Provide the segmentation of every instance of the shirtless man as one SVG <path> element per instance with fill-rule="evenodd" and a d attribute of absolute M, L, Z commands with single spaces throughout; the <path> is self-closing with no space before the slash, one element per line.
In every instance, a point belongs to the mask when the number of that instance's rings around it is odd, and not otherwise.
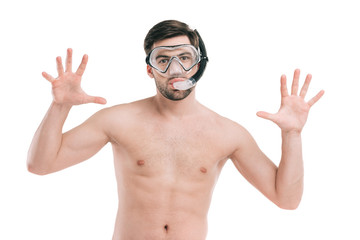
<path fill-rule="evenodd" d="M 61 58 L 57 58 L 58 77 L 54 78 L 46 73 L 42 74 L 52 85 L 53 101 L 44 119 L 36 132 L 29 150 L 27 164 L 30 172 L 41 175 L 52 173 L 79 163 L 91 157 L 105 145 L 111 143 L 113 150 L 119 201 L 113 240 L 157 240 L 161 239 L 182 240 L 205 240 L 207 233 L 207 215 L 214 187 L 222 168 L 227 160 L 231 159 L 241 174 L 271 201 L 281 208 L 288 209 L 296 209 L 301 199 L 303 188 L 303 166 L 301 140 L 301 132 L 307 119 L 309 108 L 323 96 L 323 90 L 308 102 L 304 100 L 312 75 L 307 75 L 303 86 L 299 93 L 299 70 L 295 70 L 292 86 L 291 94 L 288 93 L 285 76 L 281 76 L 281 106 L 276 115 L 258 111 L 257 116 L 273 121 L 280 127 L 282 132 L 282 157 L 278 167 L 263 154 L 250 134 L 240 125 L 215 113 L 195 100 L 195 87 L 185 90 L 175 89 L 175 82 L 186 80 L 198 71 L 200 63 L 196 61 L 191 70 L 185 71 L 188 52 L 198 48 L 199 40 L 198 35 L 185 24 L 175 21 L 164 21 L 154 26 L 149 32 L 145 40 L 145 50 L 148 55 L 147 73 L 156 82 L 157 92 L 155 96 L 128 104 L 123 104 L 103 109 L 96 113 L 82 124 L 66 133 L 62 133 L 63 125 L 72 106 L 87 103 L 106 104 L 106 99 L 89 96 L 81 89 L 80 84 L 88 59 L 85 54 L 77 71 L 72 72 L 72 50 L 68 48 L 64 71 Z M 152 57 L 158 49 L 165 50 Z M 168 68 L 164 74 L 161 63 Z M 161 46 L 173 46 L 165 48 L 157 48 Z"/>

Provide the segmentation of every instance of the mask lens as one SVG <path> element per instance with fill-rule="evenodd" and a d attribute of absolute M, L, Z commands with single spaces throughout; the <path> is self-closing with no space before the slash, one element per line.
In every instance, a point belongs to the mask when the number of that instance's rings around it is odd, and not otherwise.
<path fill-rule="evenodd" d="M 173 61 L 177 61 L 185 71 L 189 71 L 193 67 L 200 61 L 200 57 L 198 52 L 194 46 L 186 44 L 188 45 L 171 46 L 167 47 L 158 47 L 153 49 L 150 54 L 149 59 L 149 64 L 154 68 L 163 73 L 167 71 L 170 65 Z"/>

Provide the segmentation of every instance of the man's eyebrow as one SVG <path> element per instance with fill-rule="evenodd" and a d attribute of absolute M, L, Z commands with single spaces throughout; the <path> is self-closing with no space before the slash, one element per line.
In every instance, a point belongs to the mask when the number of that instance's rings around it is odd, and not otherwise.
<path fill-rule="evenodd" d="M 189 52 L 184 52 L 180 54 L 177 56 L 190 55 L 192 54 Z"/>
<path fill-rule="evenodd" d="M 170 58 L 170 56 L 166 55 L 159 55 L 157 56 L 156 56 L 155 60 L 156 58 L 156 60 L 160 58 Z M 178 56 L 191 55 L 191 52 L 185 51 L 187 52 L 183 52 L 179 54 L 178 55 Z"/>
<path fill-rule="evenodd" d="M 159 55 L 155 57 L 157 58 L 155 59 L 164 58 L 169 58 L 169 56 L 165 55 Z"/>

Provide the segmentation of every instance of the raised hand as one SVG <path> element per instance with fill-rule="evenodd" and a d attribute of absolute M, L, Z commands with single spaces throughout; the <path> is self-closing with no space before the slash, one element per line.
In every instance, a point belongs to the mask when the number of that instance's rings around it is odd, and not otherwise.
<path fill-rule="evenodd" d="M 72 105 L 78 105 L 88 103 L 92 103 L 105 104 L 106 102 L 105 98 L 91 96 L 87 95 L 81 88 L 81 79 L 86 67 L 88 60 L 88 56 L 86 55 L 83 56 L 82 61 L 76 72 L 72 72 L 72 49 L 68 48 L 67 51 L 67 55 L 65 67 L 65 72 L 62 63 L 61 57 L 56 57 L 58 77 L 55 78 L 45 72 L 42 73 L 43 77 L 49 81 L 52 85 L 53 101 L 59 104 Z"/>
<path fill-rule="evenodd" d="M 286 76 L 284 75 L 281 76 L 281 105 L 279 110 L 277 113 L 273 114 L 261 111 L 257 113 L 259 117 L 270 120 L 277 124 L 283 132 L 292 132 L 292 131 L 300 133 L 302 130 L 306 122 L 310 108 L 324 95 L 324 91 L 322 90 L 315 96 L 306 103 L 305 98 L 312 76 L 309 74 L 307 75 L 303 86 L 298 96 L 299 83 L 300 69 L 295 69 L 294 76 L 292 86 L 291 94 L 290 96 L 287 89 Z"/>

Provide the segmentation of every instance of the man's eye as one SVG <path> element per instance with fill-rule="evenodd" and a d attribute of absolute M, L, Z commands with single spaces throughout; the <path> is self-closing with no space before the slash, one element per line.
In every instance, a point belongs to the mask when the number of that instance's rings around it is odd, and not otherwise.
<path fill-rule="evenodd" d="M 168 63 L 168 59 L 161 59 L 161 61 L 160 59 L 158 63 L 161 64 L 167 64 Z"/>
<path fill-rule="evenodd" d="M 182 62 L 190 61 L 191 59 L 191 57 L 189 56 L 181 56 L 180 59 Z"/>

